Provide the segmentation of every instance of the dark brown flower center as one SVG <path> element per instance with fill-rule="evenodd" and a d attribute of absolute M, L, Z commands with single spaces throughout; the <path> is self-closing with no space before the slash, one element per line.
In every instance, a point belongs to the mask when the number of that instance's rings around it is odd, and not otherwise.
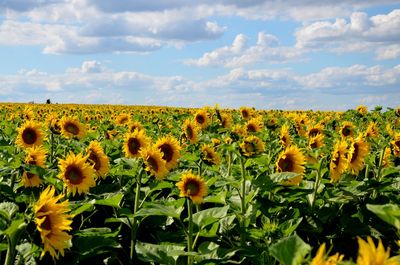
<path fill-rule="evenodd" d="M 195 116 L 197 117 L 195 118 L 197 123 L 202 124 L 205 122 L 205 117 L 203 115 L 199 114 Z"/>
<path fill-rule="evenodd" d="M 336 158 L 333 159 L 333 164 L 334 162 L 335 167 L 338 167 L 340 163 L 341 154 L 338 150 L 337 153 L 335 154 L 337 154 Z"/>
<path fill-rule="evenodd" d="M 199 190 L 200 190 L 199 183 L 197 181 L 191 180 L 187 182 L 185 189 L 187 194 L 190 195 L 194 195 L 198 194 Z"/>
<path fill-rule="evenodd" d="M 344 136 L 349 136 L 351 133 L 351 128 L 347 126 L 345 126 L 342 130 L 343 137 Z"/>
<path fill-rule="evenodd" d="M 279 168 L 283 171 L 281 172 L 292 172 L 294 166 L 293 162 L 290 155 L 289 157 L 288 154 L 285 158 L 281 158 L 278 163 Z"/>
<path fill-rule="evenodd" d="M 149 166 L 153 171 L 158 172 L 159 167 L 156 159 L 150 156 L 147 160 Z"/>
<path fill-rule="evenodd" d="M 316 140 L 313 140 L 313 141 L 310 145 L 311 148 L 313 149 L 318 147 L 318 144 Z"/>
<path fill-rule="evenodd" d="M 309 136 L 312 137 L 313 137 L 320 133 L 320 130 L 316 128 L 312 128 L 309 132 Z"/>
<path fill-rule="evenodd" d="M 250 123 L 250 124 L 247 125 L 247 130 L 250 132 L 256 132 L 256 126 L 255 125 Z"/>
<path fill-rule="evenodd" d="M 41 223 L 40 228 L 48 231 L 51 231 L 51 228 L 52 226 L 50 217 L 47 215 L 44 216 L 45 220 Z"/>
<path fill-rule="evenodd" d="M 33 178 L 34 176 L 35 178 L 35 174 L 28 172 L 26 172 L 26 177 L 29 179 Z"/>
<path fill-rule="evenodd" d="M 72 123 L 69 122 L 65 124 L 64 129 L 68 132 L 74 135 L 78 135 L 79 133 L 79 129 L 77 125 L 73 123 Z"/>
<path fill-rule="evenodd" d="M 94 168 L 97 172 L 100 169 L 101 165 L 101 164 L 100 160 L 98 156 L 95 152 L 91 151 L 89 156 L 89 160 L 92 161 L 92 162 L 94 166 Z"/>
<path fill-rule="evenodd" d="M 30 145 L 35 143 L 36 142 L 38 137 L 36 131 L 34 129 L 30 128 L 26 128 L 23 132 L 22 134 L 22 138 L 25 143 Z"/>
<path fill-rule="evenodd" d="M 352 156 L 350 162 L 351 163 L 353 163 L 357 158 L 359 154 L 359 144 L 357 143 L 355 143 L 353 144 L 354 150 L 352 154 Z"/>
<path fill-rule="evenodd" d="M 140 141 L 136 138 L 130 138 L 128 142 L 128 148 L 130 153 L 135 155 L 136 154 L 140 151 L 139 150 L 141 147 Z"/>
<path fill-rule="evenodd" d="M 174 152 L 173 149 L 170 144 L 164 143 L 159 148 L 163 154 L 163 157 L 162 157 L 166 162 L 170 162 L 172 160 Z"/>
<path fill-rule="evenodd" d="M 243 118 L 245 118 L 245 119 L 249 117 L 249 114 L 247 110 L 242 110 L 241 113 Z"/>
<path fill-rule="evenodd" d="M 84 178 L 83 173 L 80 168 L 77 167 L 73 165 L 71 165 L 67 167 L 65 174 L 66 180 L 67 178 L 70 182 L 71 183 L 75 185 L 79 185 L 83 180 Z"/>
<path fill-rule="evenodd" d="M 399 148 L 400 148 L 400 140 L 398 140 L 394 142 L 395 146 Z"/>
<path fill-rule="evenodd" d="M 186 136 L 190 139 L 192 139 L 194 134 L 193 131 L 192 127 L 190 125 L 186 127 Z"/>

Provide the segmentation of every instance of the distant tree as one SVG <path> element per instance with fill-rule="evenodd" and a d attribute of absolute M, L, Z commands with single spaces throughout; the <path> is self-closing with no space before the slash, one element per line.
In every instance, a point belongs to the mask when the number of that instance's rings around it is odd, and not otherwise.
<path fill-rule="evenodd" d="M 51 103 L 50 99 L 47 99 L 46 102 L 46 104 L 51 104 Z"/>

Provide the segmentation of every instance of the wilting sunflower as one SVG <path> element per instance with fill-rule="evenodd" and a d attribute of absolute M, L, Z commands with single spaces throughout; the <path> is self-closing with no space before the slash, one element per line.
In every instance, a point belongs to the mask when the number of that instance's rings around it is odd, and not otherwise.
<path fill-rule="evenodd" d="M 379 238 L 378 246 L 376 247 L 371 237 L 368 237 L 366 242 L 358 236 L 358 243 L 359 245 L 357 261 L 357 265 L 396 265 L 400 264 L 400 260 L 398 256 L 390 258 L 390 248 L 385 249 L 383 245 L 381 240 Z"/>
<path fill-rule="evenodd" d="M 214 164 L 217 165 L 220 163 L 221 159 L 218 153 L 214 150 L 213 146 L 206 144 L 204 144 L 201 149 L 202 151 L 202 159 L 205 163 L 210 165 Z"/>
<path fill-rule="evenodd" d="M 318 134 L 314 136 L 309 137 L 308 146 L 312 149 L 317 149 L 322 147 L 323 145 L 324 147 L 324 138 L 325 138 L 324 134 Z"/>
<path fill-rule="evenodd" d="M 250 108 L 246 107 L 242 107 L 239 109 L 241 117 L 246 120 L 250 119 L 253 115 L 254 114 L 254 110 Z"/>
<path fill-rule="evenodd" d="M 178 164 L 178 160 L 180 157 L 180 152 L 181 148 L 177 139 L 171 136 L 166 136 L 156 141 L 158 142 L 155 143 L 155 147 L 159 149 L 162 153 L 163 154 L 162 159 L 166 162 L 166 166 L 167 170 L 170 170 L 174 168 Z"/>
<path fill-rule="evenodd" d="M 182 176 L 181 179 L 176 185 L 179 188 L 181 197 L 188 197 L 194 202 L 192 203 L 198 204 L 202 202 L 207 193 L 207 186 L 205 181 L 201 176 L 195 175 L 190 172 L 188 172 Z"/>
<path fill-rule="evenodd" d="M 95 177 L 95 171 L 92 165 L 87 162 L 88 157 L 81 154 L 76 155 L 71 152 L 64 160 L 60 160 L 59 164 L 60 172 L 58 178 L 63 179 L 64 185 L 67 189 L 68 193 L 72 193 L 74 196 L 77 192 L 79 194 L 88 192 L 90 187 L 94 187 L 96 185 L 94 177 Z"/>
<path fill-rule="evenodd" d="M 356 111 L 363 116 L 365 116 L 368 112 L 368 110 L 366 106 L 364 105 L 359 105 L 358 107 L 357 105 Z"/>
<path fill-rule="evenodd" d="M 257 116 L 259 117 L 252 118 L 246 123 L 245 127 L 247 131 L 248 132 L 253 133 L 251 132 L 256 132 L 260 131 L 263 127 L 263 123 L 262 118 L 261 116 Z"/>
<path fill-rule="evenodd" d="M 116 122 L 114 122 L 118 125 L 123 125 L 129 122 L 130 120 L 130 116 L 128 114 L 123 113 L 119 114 L 116 118 Z"/>
<path fill-rule="evenodd" d="M 376 138 L 379 134 L 379 130 L 376 122 L 370 122 L 368 125 L 368 126 L 365 133 L 366 135 L 366 137 L 371 138 Z"/>
<path fill-rule="evenodd" d="M 63 135 L 67 138 L 72 138 L 77 137 L 75 138 L 81 139 L 85 136 L 86 132 L 86 128 L 81 123 L 78 118 L 74 117 L 72 117 L 64 116 L 60 121 L 61 131 L 62 135 Z"/>
<path fill-rule="evenodd" d="M 288 147 L 280 154 L 276 163 L 277 171 L 280 172 L 289 172 L 298 173 L 299 175 L 295 177 L 284 182 L 283 184 L 288 185 L 297 185 L 301 182 L 304 171 L 304 165 L 306 162 L 306 158 L 298 147 L 293 145 Z"/>
<path fill-rule="evenodd" d="M 259 138 L 256 136 L 253 135 L 246 137 L 240 145 L 241 151 L 243 154 L 244 155 L 249 157 L 255 155 L 259 154 L 265 150 L 265 145 L 263 141 Z"/>
<path fill-rule="evenodd" d="M 52 257 L 58 259 L 59 255 L 64 256 L 64 249 L 69 248 L 72 237 L 66 232 L 71 230 L 72 215 L 66 214 L 70 211 L 68 199 L 62 202 L 58 201 L 63 198 L 63 195 L 54 196 L 55 190 L 52 186 L 48 186 L 41 194 L 34 206 L 35 221 L 37 228 L 40 233 L 41 239 L 44 245 L 41 255 L 41 259 L 48 251 Z"/>
<path fill-rule="evenodd" d="M 349 168 L 354 175 L 358 175 L 359 171 L 364 167 L 364 160 L 366 156 L 369 152 L 369 144 L 362 139 L 361 134 L 359 137 L 351 141 L 347 155 L 348 165 Z"/>
<path fill-rule="evenodd" d="M 190 119 L 186 119 L 184 122 L 182 127 L 184 135 L 186 136 L 186 140 L 187 139 L 193 144 L 197 142 L 198 140 L 198 133 L 199 129 L 195 122 L 191 121 Z"/>
<path fill-rule="evenodd" d="M 150 139 L 145 135 L 145 131 L 143 130 L 136 130 L 132 133 L 127 133 L 125 136 L 124 146 L 123 147 L 126 158 L 127 157 L 135 158 L 140 156 L 139 152 L 142 148 L 146 148 L 148 145 L 150 141 Z"/>
<path fill-rule="evenodd" d="M 292 142 L 291 137 L 289 133 L 289 129 L 288 125 L 284 124 L 281 128 L 280 137 L 279 136 L 280 141 L 279 142 L 285 147 L 286 147 L 290 146 Z"/>
<path fill-rule="evenodd" d="M 340 129 L 340 133 L 342 136 L 343 137 L 351 137 L 355 134 L 354 133 L 355 128 L 353 123 L 351 122 L 345 121 L 344 123 L 343 121 L 342 127 Z"/>
<path fill-rule="evenodd" d="M 205 109 L 201 109 L 197 111 L 194 117 L 195 123 L 196 121 L 197 126 L 203 129 L 207 127 L 209 125 L 210 121 L 209 115 L 207 111 Z"/>
<path fill-rule="evenodd" d="M 232 124 L 232 116 L 230 114 L 226 113 L 222 113 L 221 116 L 221 123 L 222 127 L 227 128 L 229 128 Z"/>
<path fill-rule="evenodd" d="M 347 145 L 345 141 L 338 141 L 335 145 L 332 153 L 332 157 L 330 163 L 330 174 L 331 182 L 335 182 L 339 181 L 340 177 L 347 168 L 348 164 L 348 160 L 346 159 L 346 155 Z"/>
<path fill-rule="evenodd" d="M 20 147 L 27 148 L 35 146 L 39 146 L 43 144 L 44 136 L 44 134 L 41 128 L 41 124 L 37 122 L 33 121 L 27 121 L 19 128 L 18 129 L 18 134 L 16 140 L 16 144 L 20 146 Z"/>
<path fill-rule="evenodd" d="M 316 255 L 315 256 L 312 260 L 310 264 L 311 265 L 336 265 L 343 260 L 344 257 L 345 256 L 338 253 L 328 257 L 325 251 L 325 243 L 323 243 L 319 248 Z"/>
<path fill-rule="evenodd" d="M 129 126 L 129 131 L 132 132 L 134 132 L 136 130 L 143 130 L 143 126 L 140 122 L 136 121 L 129 123 L 128 128 Z"/>
<path fill-rule="evenodd" d="M 100 143 L 94 140 L 95 141 L 91 141 L 86 151 L 88 158 L 87 163 L 92 164 L 97 176 L 104 178 L 105 177 L 109 170 L 109 158 L 105 154 L 102 147 L 101 147 Z"/>
<path fill-rule="evenodd" d="M 37 146 L 27 149 L 27 155 L 25 159 L 25 163 L 27 164 L 40 166 L 41 167 L 45 167 L 46 153 L 45 149 L 42 147 L 35 147 Z M 26 187 L 38 187 L 42 182 L 41 178 L 37 175 L 29 172 L 24 172 L 22 176 L 21 181 L 25 188 Z"/>
<path fill-rule="evenodd" d="M 166 162 L 163 158 L 163 154 L 161 152 L 158 148 L 153 146 L 154 147 L 148 147 L 144 148 L 139 151 L 140 156 L 142 157 L 146 166 L 146 171 L 150 172 L 150 174 L 154 175 L 156 178 L 160 180 L 164 178 L 167 173 L 168 175 L 168 171 L 166 167 Z"/>
<path fill-rule="evenodd" d="M 400 155 L 400 133 L 395 133 L 394 138 L 395 139 L 391 141 L 393 153 L 396 157 L 399 157 Z"/>

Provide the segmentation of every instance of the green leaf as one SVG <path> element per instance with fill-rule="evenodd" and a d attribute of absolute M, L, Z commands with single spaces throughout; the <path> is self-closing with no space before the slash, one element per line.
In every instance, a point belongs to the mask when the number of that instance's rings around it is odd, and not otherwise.
<path fill-rule="evenodd" d="M 211 203 L 226 204 L 226 199 L 227 191 L 225 190 L 223 190 L 218 193 L 212 196 L 209 196 L 204 199 L 204 202 Z"/>
<path fill-rule="evenodd" d="M 17 219 L 12 221 L 10 225 L 6 230 L 2 231 L 0 231 L 0 234 L 4 234 L 10 237 L 11 238 L 20 230 L 24 229 L 26 227 L 26 223 L 25 223 L 23 218 L 19 219 Z"/>
<path fill-rule="evenodd" d="M 77 207 L 71 211 L 71 214 L 74 215 L 78 215 L 82 213 L 83 212 L 88 211 L 92 211 L 94 207 L 93 203 L 96 202 L 93 200 L 88 202 L 87 202 L 83 204 L 82 205 Z"/>
<path fill-rule="evenodd" d="M 37 264 L 35 260 L 35 254 L 38 250 L 39 249 L 38 246 L 35 245 L 30 243 L 24 243 L 17 246 L 16 247 L 17 251 L 20 253 L 22 261 L 19 261 L 26 265 L 35 265 Z"/>
<path fill-rule="evenodd" d="M 157 203 L 148 203 L 144 204 L 142 208 L 137 212 L 136 212 L 135 216 L 145 217 L 150 216 L 169 216 L 174 218 L 179 219 L 182 211 L 184 210 L 183 206 L 182 206 L 178 208 L 174 206 L 170 205 L 167 205 L 159 202 Z"/>
<path fill-rule="evenodd" d="M 16 212 L 18 211 L 19 207 L 15 203 L 9 202 L 3 202 L 1 203 L 0 204 L 0 216 L 4 217 L 7 221 L 10 221 Z"/>
<path fill-rule="evenodd" d="M 8 249 L 8 245 L 5 243 L 0 243 L 0 252 L 5 251 Z"/>
<path fill-rule="evenodd" d="M 278 173 L 274 173 L 270 175 L 270 179 L 274 182 L 276 183 L 280 183 L 286 181 L 295 177 L 299 175 L 298 173 L 290 172 L 282 172 Z"/>
<path fill-rule="evenodd" d="M 86 256 L 92 256 L 105 251 L 106 250 L 112 248 L 117 248 L 121 247 L 119 243 L 113 238 L 102 235 L 93 235 L 91 236 L 78 236 L 74 237 L 73 242 L 73 246 L 80 251 L 80 255 Z"/>
<path fill-rule="evenodd" d="M 198 212 L 193 215 L 193 222 L 198 226 L 201 228 L 218 221 L 226 216 L 229 208 L 229 206 L 225 206 L 223 207 L 217 207 L 211 208 L 204 210 Z"/>
<path fill-rule="evenodd" d="M 397 229 L 400 230 L 400 207 L 397 205 L 393 204 L 377 205 L 367 204 L 367 209 L 374 213 L 375 214 L 381 219 L 389 224 L 393 226 Z"/>
<path fill-rule="evenodd" d="M 136 242 L 136 248 L 135 248 L 139 259 L 145 262 L 155 262 L 163 264 L 171 265 L 175 265 L 178 257 L 187 254 L 184 250 L 186 246 L 174 245 L 170 244 L 166 245 L 159 245 L 140 242 Z"/>
<path fill-rule="evenodd" d="M 76 236 L 85 237 L 93 236 L 112 237 L 116 237 L 118 234 L 119 230 L 117 230 L 113 232 L 112 231 L 110 228 L 106 227 L 101 227 L 97 228 L 90 228 L 81 230 L 75 233 Z"/>
<path fill-rule="evenodd" d="M 104 199 L 97 200 L 96 199 L 95 204 L 100 205 L 110 206 L 116 208 L 120 208 L 120 203 L 124 195 L 122 194 L 124 193 L 111 193 L 105 196 L 107 197 Z"/>
<path fill-rule="evenodd" d="M 274 244 L 270 247 L 270 251 L 271 255 L 277 259 L 281 264 L 286 265 L 296 265 L 301 264 L 303 260 L 306 255 L 312 248 L 307 244 L 297 235 L 292 236 L 288 237 L 282 239 L 278 242 Z"/>

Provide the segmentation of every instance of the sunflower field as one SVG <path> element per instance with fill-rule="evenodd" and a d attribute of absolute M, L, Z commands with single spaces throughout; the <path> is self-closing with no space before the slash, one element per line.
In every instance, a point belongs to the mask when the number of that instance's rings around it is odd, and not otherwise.
<path fill-rule="evenodd" d="M 306 264 L 318 265 L 351 264 L 369 265 L 400 264 L 400 108 L 383 110 L 380 106 L 370 111 L 364 106 L 342 112 L 262 110 L 246 107 L 238 109 L 222 109 L 217 106 L 198 109 L 138 106 L 32 104 L 0 103 L 0 261 L 4 264 L 275 264 L 291 265 Z"/>

